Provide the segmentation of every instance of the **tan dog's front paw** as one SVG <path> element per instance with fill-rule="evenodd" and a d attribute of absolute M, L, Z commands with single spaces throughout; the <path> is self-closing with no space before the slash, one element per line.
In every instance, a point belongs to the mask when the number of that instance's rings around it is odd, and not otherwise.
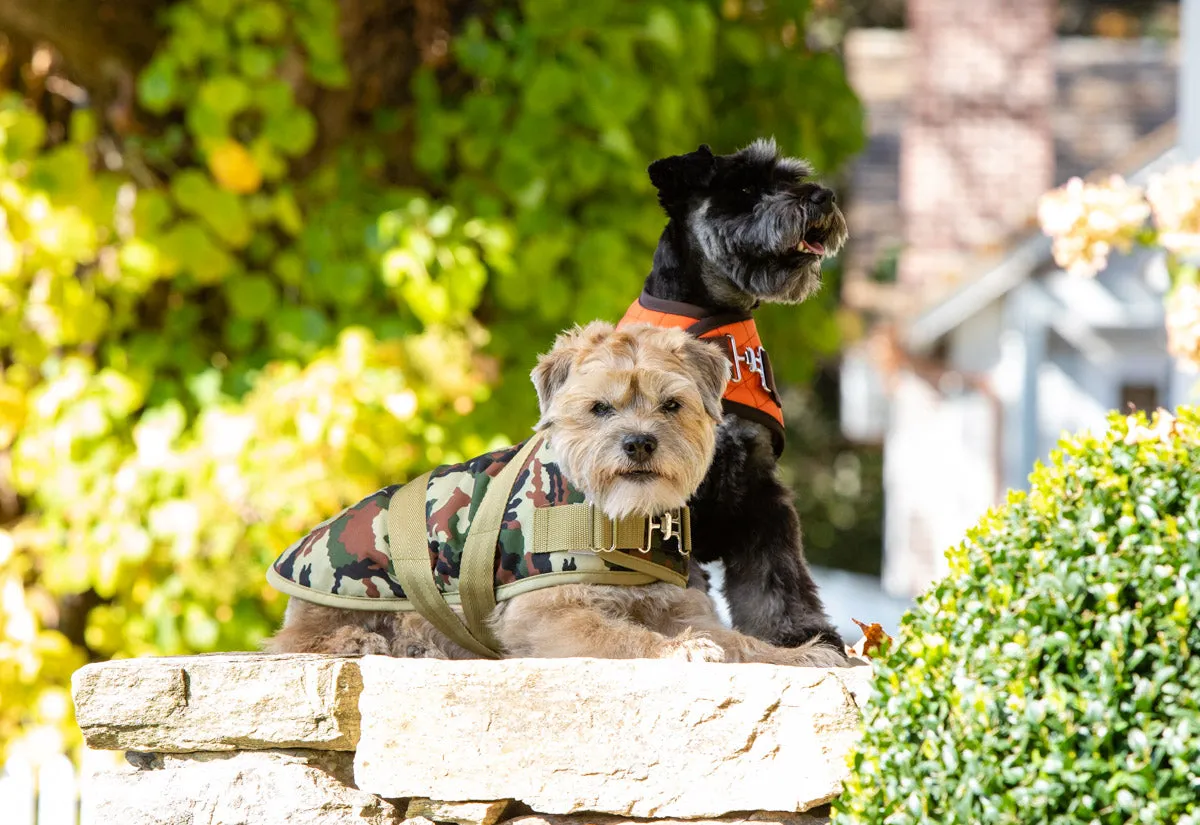
<path fill-rule="evenodd" d="M 660 654 L 660 658 L 691 661 L 724 662 L 726 658 L 725 649 L 712 640 L 702 636 L 680 637 L 668 640 Z"/>

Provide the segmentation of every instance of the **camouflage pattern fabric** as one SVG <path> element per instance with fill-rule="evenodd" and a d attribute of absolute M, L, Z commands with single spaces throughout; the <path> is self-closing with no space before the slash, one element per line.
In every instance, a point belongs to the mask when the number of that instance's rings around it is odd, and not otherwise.
<path fill-rule="evenodd" d="M 413 610 L 394 574 L 388 534 L 388 507 L 400 485 L 389 485 L 324 522 L 284 551 L 268 570 L 268 582 L 286 594 L 322 603 L 369 610 Z M 542 575 L 547 586 L 569 578 L 579 581 L 583 576 L 557 576 L 545 574 L 580 574 L 616 584 L 623 576 L 639 576 L 588 551 L 532 553 L 533 509 L 584 502 L 583 494 L 568 485 L 545 442 L 527 458 L 511 489 L 496 547 L 494 578 L 498 600 L 519 589 L 511 585 Z M 455 465 L 443 465 L 432 472 L 426 484 L 426 522 L 431 571 L 440 591 L 455 604 L 463 550 L 472 521 L 490 483 L 520 450 L 520 443 Z M 665 571 L 664 580 L 672 574 L 687 579 L 688 559 L 679 546 L 678 537 L 656 543 L 649 551 L 626 551 L 629 555 L 651 562 Z"/>

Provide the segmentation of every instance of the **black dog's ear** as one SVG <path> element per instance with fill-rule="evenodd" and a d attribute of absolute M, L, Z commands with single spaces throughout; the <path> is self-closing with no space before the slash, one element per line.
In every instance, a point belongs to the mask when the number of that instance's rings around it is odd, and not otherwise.
<path fill-rule="evenodd" d="M 708 187 L 714 176 L 716 164 L 715 158 L 708 144 L 703 144 L 695 152 L 663 158 L 652 163 L 647 170 L 651 181 L 658 191 L 659 201 L 665 208 L 697 191 Z"/>

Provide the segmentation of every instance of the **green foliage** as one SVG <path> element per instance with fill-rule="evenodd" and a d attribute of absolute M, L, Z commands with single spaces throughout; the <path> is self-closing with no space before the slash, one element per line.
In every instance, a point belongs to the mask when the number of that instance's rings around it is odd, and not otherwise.
<path fill-rule="evenodd" d="M 866 712 L 866 734 L 853 759 L 853 775 L 836 809 L 838 823 L 1064 823 L 1200 823 L 1200 440 L 1200 412 L 1185 409 L 1177 422 L 1162 412 L 1150 428 L 1142 414 L 1126 419 L 1113 414 L 1107 434 L 1064 439 L 1048 464 L 1034 469 L 1029 494 L 1011 493 L 1006 505 L 988 514 L 949 557 L 951 572 L 903 620 L 895 647 L 878 664 L 875 693 Z"/>
<path fill-rule="evenodd" d="M 82 108 L 56 119 L 24 99 L 20 89 L 0 91 L 0 453 L 0 510 L 12 490 L 20 496 L 16 519 L 0 527 L 0 749 L 36 732 L 71 737 L 68 674 L 86 659 L 252 648 L 277 624 L 284 602 L 262 579 L 267 562 L 310 526 L 379 486 L 522 435 L 534 419 L 528 369 L 560 328 L 593 317 L 616 318 L 637 293 L 663 222 L 643 169 L 650 159 L 706 141 L 726 150 L 766 132 L 829 170 L 861 145 L 861 115 L 835 60 L 803 47 L 804 2 L 781 3 L 744 17 L 739 4 L 669 0 L 656 4 L 503 2 L 462 23 L 451 43 L 450 64 L 415 75 L 411 108 L 375 111 L 332 138 L 322 134 L 322 109 L 301 104 L 350 85 L 334 0 L 182 0 L 168 7 L 158 51 L 136 79 L 138 129 L 121 128 Z M 784 314 L 773 347 L 799 378 L 837 338 L 817 303 Z"/>
<path fill-rule="evenodd" d="M 849 443 L 841 434 L 838 410 L 822 393 L 819 381 L 815 386 L 793 385 L 781 389 L 787 424 L 787 447 L 779 462 L 780 477 L 795 494 L 795 503 L 803 530 L 804 555 L 810 564 L 879 576 L 880 571 L 883 521 L 883 469 L 882 450 Z"/>
<path fill-rule="evenodd" d="M 808 11 L 808 0 L 764 4 L 758 16 L 743 12 L 741 3 L 664 0 L 653 5 L 619 2 L 562 3 L 531 1 L 498 12 L 492 21 L 470 20 L 452 48 L 458 69 L 474 81 L 468 92 L 450 98 L 426 72 L 414 84 L 418 133 L 413 157 L 435 186 L 468 215 L 503 216 L 515 239 L 513 269 L 488 282 L 492 351 L 507 364 L 524 366 L 566 324 L 595 317 L 617 320 L 639 292 L 665 221 L 645 172 L 648 160 L 710 143 L 716 151 L 731 151 L 761 135 L 774 135 L 785 150 L 808 157 L 820 170 L 832 172 L 862 146 L 862 113 L 834 54 L 808 52 L 797 29 Z M 801 307 L 770 307 L 759 316 L 784 381 L 808 380 L 816 358 L 837 348 L 832 289 Z M 519 371 L 516 380 L 500 385 L 487 414 L 511 432 L 533 418 L 535 401 Z"/>

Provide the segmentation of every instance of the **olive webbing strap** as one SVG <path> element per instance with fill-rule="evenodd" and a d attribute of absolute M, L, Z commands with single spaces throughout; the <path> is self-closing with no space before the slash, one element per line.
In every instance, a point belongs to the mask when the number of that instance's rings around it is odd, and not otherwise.
<path fill-rule="evenodd" d="M 585 503 L 536 508 L 533 513 L 532 552 L 537 553 L 593 550 L 598 546 L 610 546 L 602 543 L 604 537 L 596 535 L 602 528 L 603 513 L 597 519 L 595 507 Z"/>
<path fill-rule="evenodd" d="M 388 511 L 388 539 L 395 575 L 405 594 L 422 616 L 458 645 L 487 658 L 498 658 L 498 654 L 476 639 L 444 599 L 432 575 L 429 553 L 426 510 L 427 484 L 431 473 L 426 473 L 407 484 L 393 494 Z"/>
<path fill-rule="evenodd" d="M 628 549 L 650 550 L 650 543 L 649 521 L 646 517 L 636 516 L 628 516 L 618 520 L 611 520 L 603 517 L 599 519 L 600 527 L 598 531 L 600 535 L 601 543 L 597 545 L 598 549 L 611 548 L 615 550 Z"/>
<path fill-rule="evenodd" d="M 483 498 L 471 519 L 471 523 L 460 564 L 459 593 L 466 626 L 472 636 L 495 650 L 498 646 L 485 622 L 496 606 L 494 577 L 497 544 L 513 486 L 524 465 L 541 444 L 544 437 L 537 435 L 528 440 L 498 475 L 491 479 Z"/>

